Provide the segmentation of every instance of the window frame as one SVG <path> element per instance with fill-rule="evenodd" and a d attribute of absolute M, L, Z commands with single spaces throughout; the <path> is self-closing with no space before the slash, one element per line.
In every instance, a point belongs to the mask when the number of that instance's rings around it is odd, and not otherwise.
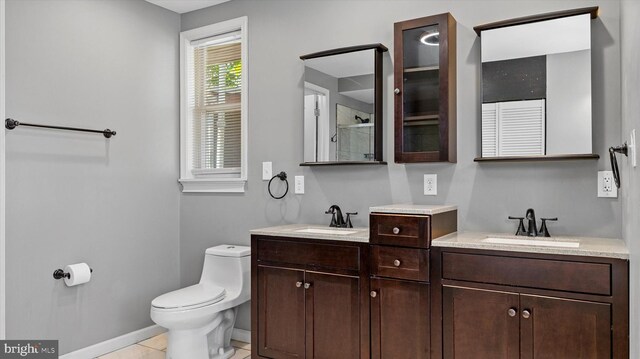
<path fill-rule="evenodd" d="M 180 176 L 179 181 L 182 185 L 182 192 L 229 192 L 233 193 L 244 192 L 247 180 L 248 112 L 248 39 L 247 32 L 248 16 L 233 19 L 181 32 L 180 37 Z M 189 105 L 188 98 L 189 94 L 188 81 L 190 68 L 188 68 L 189 51 L 193 51 L 192 41 L 216 36 L 235 31 L 240 31 L 241 41 L 241 61 L 242 65 L 241 76 L 241 160 L 239 173 L 230 169 L 204 170 L 195 177 L 192 171 L 191 145 L 190 130 L 192 117 L 189 113 Z"/>

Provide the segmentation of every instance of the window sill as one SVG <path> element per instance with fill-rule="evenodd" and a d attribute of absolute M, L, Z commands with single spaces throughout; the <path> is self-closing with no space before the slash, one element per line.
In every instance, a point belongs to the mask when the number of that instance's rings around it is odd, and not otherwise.
<path fill-rule="evenodd" d="M 231 178 L 220 178 L 216 179 L 212 178 L 200 178 L 196 179 L 179 179 L 179 182 L 183 185 L 182 193 L 244 193 L 246 181 L 245 179 Z"/>

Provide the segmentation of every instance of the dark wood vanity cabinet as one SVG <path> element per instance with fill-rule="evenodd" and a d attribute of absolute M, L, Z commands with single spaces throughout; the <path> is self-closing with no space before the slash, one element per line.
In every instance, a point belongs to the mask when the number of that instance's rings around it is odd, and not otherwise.
<path fill-rule="evenodd" d="M 371 358 L 378 359 L 410 358 L 417 359 L 430 358 L 431 347 L 430 342 L 431 331 L 430 310 L 431 286 L 429 280 L 430 266 L 429 257 L 432 238 L 453 232 L 457 229 L 457 210 L 435 215 L 411 215 L 372 213 L 370 217 L 371 278 L 370 282 L 371 328 Z"/>
<path fill-rule="evenodd" d="M 308 240 L 295 238 L 265 237 L 252 235 L 252 329 L 252 355 L 256 358 L 292 359 L 297 358 L 369 358 L 369 276 L 367 266 L 362 264 L 368 262 L 368 243 Z"/>
<path fill-rule="evenodd" d="M 456 20 L 448 13 L 394 23 L 394 79 L 395 107 L 394 111 L 395 151 L 395 163 L 422 162 L 456 162 Z"/>
<path fill-rule="evenodd" d="M 434 340 L 442 343 L 442 358 L 628 358 L 628 261 L 617 259 L 444 248 L 433 248 L 432 268 L 439 284 L 434 284 L 432 320 L 442 321 L 441 339 L 436 333 Z"/>

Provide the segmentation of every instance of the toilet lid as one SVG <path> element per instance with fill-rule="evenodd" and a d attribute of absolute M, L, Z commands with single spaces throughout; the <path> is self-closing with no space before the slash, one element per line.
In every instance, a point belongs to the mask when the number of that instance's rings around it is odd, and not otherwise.
<path fill-rule="evenodd" d="M 218 302 L 225 298 L 226 292 L 224 288 L 213 285 L 196 284 L 191 286 L 167 293 L 157 297 L 152 302 L 152 307 L 169 309 L 176 308 L 184 308 L 196 306 L 202 306 Z"/>

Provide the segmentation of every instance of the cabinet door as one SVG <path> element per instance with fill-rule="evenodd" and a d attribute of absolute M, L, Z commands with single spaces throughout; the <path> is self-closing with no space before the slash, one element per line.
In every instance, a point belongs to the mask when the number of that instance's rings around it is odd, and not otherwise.
<path fill-rule="evenodd" d="M 576 359 L 587 358 L 611 358 L 611 304 L 580 301 L 556 298 L 522 295 L 521 297 L 521 341 L 522 358 L 572 358 Z"/>
<path fill-rule="evenodd" d="M 258 352 L 260 356 L 278 359 L 285 359 L 304 358 L 305 341 L 304 330 L 305 310 L 304 291 L 304 272 L 300 270 L 295 270 L 264 266 L 258 266 L 258 325 L 259 335 Z"/>
<path fill-rule="evenodd" d="M 466 358 L 481 359 L 519 358 L 519 295 L 514 293 L 491 291 L 477 289 L 443 286 L 443 350 L 445 358 L 452 358 L 461 359 Z"/>
<path fill-rule="evenodd" d="M 428 358 L 430 347 L 430 318 L 429 285 L 425 283 L 386 279 L 376 279 L 370 279 L 371 289 L 371 356 L 375 359 L 411 358 L 416 359 Z"/>
<path fill-rule="evenodd" d="M 311 272 L 305 272 L 306 298 L 306 359 L 354 359 L 360 357 L 360 311 L 359 278 L 354 277 Z"/>
<path fill-rule="evenodd" d="M 456 162 L 456 117 L 455 110 L 456 62 L 455 21 L 449 13 L 395 23 L 394 31 L 395 67 L 395 162 L 426 162 L 443 161 Z"/>

